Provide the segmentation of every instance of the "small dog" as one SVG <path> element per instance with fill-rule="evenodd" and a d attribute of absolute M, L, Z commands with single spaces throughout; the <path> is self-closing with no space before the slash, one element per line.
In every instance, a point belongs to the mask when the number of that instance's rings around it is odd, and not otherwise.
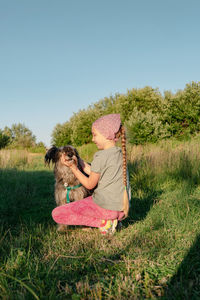
<path fill-rule="evenodd" d="M 47 152 L 45 156 L 45 164 L 50 165 L 51 160 L 54 165 L 54 169 L 55 185 L 54 191 L 55 199 L 57 206 L 63 205 L 70 202 L 80 200 L 89 196 L 93 193 L 81 185 L 80 181 L 74 175 L 70 168 L 62 164 L 60 160 L 62 154 L 65 154 L 67 160 L 77 162 L 77 165 L 80 171 L 87 176 L 84 172 L 81 165 L 81 160 L 79 156 L 78 152 L 75 148 L 69 145 L 62 147 L 58 148 L 54 146 L 50 148 Z"/>

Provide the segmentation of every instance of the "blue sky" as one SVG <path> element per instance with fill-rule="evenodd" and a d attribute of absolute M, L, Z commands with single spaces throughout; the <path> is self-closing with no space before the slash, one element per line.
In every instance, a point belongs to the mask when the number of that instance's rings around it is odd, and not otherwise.
<path fill-rule="evenodd" d="M 124 93 L 133 88 L 142 88 L 148 85 L 161 91 L 168 90 L 175 92 L 192 81 L 200 81 L 200 0 L 79 0 L 0 0 L 0 129 L 18 123 L 22 123 L 31 130 L 36 137 L 38 142 L 42 141 L 49 147 L 53 129 L 57 123 L 64 123 L 75 113 L 104 98 L 119 93 Z"/>

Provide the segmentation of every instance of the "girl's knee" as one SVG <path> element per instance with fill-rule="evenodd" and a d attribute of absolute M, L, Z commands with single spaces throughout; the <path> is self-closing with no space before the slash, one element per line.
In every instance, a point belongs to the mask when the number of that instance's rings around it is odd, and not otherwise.
<path fill-rule="evenodd" d="M 62 223 L 61 220 L 70 214 L 70 204 L 66 204 L 68 205 L 62 205 L 57 207 L 53 209 L 52 213 L 52 217 L 54 221 L 58 223 Z"/>
<path fill-rule="evenodd" d="M 60 207 L 57 207 L 53 209 L 52 213 L 52 217 L 54 220 L 55 222 L 56 220 L 58 215 L 59 217 L 60 213 Z"/>

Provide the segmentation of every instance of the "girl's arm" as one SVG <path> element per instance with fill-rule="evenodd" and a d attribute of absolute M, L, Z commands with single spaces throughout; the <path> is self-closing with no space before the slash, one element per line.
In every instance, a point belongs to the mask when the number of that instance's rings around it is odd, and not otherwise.
<path fill-rule="evenodd" d="M 65 155 L 62 155 L 61 158 L 61 162 L 68 167 L 70 167 L 70 168 L 74 174 L 81 183 L 84 186 L 88 189 L 93 189 L 97 184 L 99 180 L 100 176 L 100 174 L 99 173 L 95 173 L 90 170 L 89 177 L 85 176 L 78 168 L 77 165 L 78 164 L 73 162 L 75 161 L 70 161 L 66 160 L 66 159 Z M 76 161 L 77 161 L 77 158 L 75 157 L 72 158 Z"/>
<path fill-rule="evenodd" d="M 81 159 L 80 158 L 80 162 L 83 170 L 86 174 L 90 175 L 91 170 L 91 166 L 87 163 Z"/>

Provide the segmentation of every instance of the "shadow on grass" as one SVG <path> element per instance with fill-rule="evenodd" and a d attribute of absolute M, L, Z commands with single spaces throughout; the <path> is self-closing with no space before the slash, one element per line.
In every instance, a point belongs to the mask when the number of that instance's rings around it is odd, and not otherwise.
<path fill-rule="evenodd" d="M 184 153 L 182 153 L 179 158 L 179 161 L 174 164 L 174 166 L 169 168 L 166 168 L 166 176 L 173 179 L 178 184 L 182 183 L 181 184 L 185 187 L 184 189 L 185 193 L 187 190 L 187 194 L 190 194 L 200 183 L 200 163 L 198 159 L 194 160 L 188 154 Z"/>
<path fill-rule="evenodd" d="M 94 248 L 94 238 L 79 243 L 76 253 L 77 257 L 72 255 L 55 258 L 37 265 L 37 273 L 34 263 L 30 264 L 28 271 L 25 263 L 18 266 L 19 278 L 23 278 L 31 272 L 31 277 L 30 286 L 33 281 L 38 288 L 37 292 L 43 294 L 43 300 L 47 292 L 55 289 L 55 295 L 58 296 L 62 290 L 65 295 L 66 283 L 70 283 L 72 290 L 69 294 L 73 294 L 77 289 L 77 282 L 88 279 L 91 285 L 102 281 L 108 290 L 113 277 L 119 277 L 122 272 L 126 273 L 126 267 L 124 261 L 124 257 L 126 254 L 128 259 L 130 249 L 134 249 L 135 245 L 142 248 L 143 239 L 140 244 L 135 242 L 135 235 L 130 236 L 128 244 L 118 248 L 113 247 L 113 253 L 109 255 L 104 254 L 103 249 L 97 253 L 89 252 L 87 247 Z M 54 179 L 52 171 L 20 171 L 11 169 L 9 170 L 0 170 L 0 203 L 1 217 L 0 222 L 7 228 L 21 228 L 22 223 L 29 227 L 39 224 L 54 224 L 51 216 L 51 212 L 55 205 L 53 193 L 54 187 Z M 136 221 L 143 220 L 162 193 L 157 180 L 151 170 L 146 168 L 138 168 L 134 165 L 131 165 L 130 175 L 132 190 L 132 205 L 130 211 L 130 217 L 123 221 L 125 227 Z M 163 299 L 200 299 L 199 283 L 200 281 L 200 262 L 199 258 L 200 248 L 200 237 L 198 237 L 178 269 L 177 273 L 169 282 Z M 38 228 L 37 236 L 34 237 L 34 244 L 32 241 L 36 255 L 44 246 L 42 242 L 43 237 Z M 190 182 L 191 175 L 186 176 L 181 168 L 178 174 L 171 174 L 182 181 L 187 180 Z M 24 244 L 28 245 L 30 237 L 26 237 Z M 10 244 L 4 253 L 9 254 Z M 126 290 L 132 287 L 127 283 Z M 67 248 L 68 239 L 64 237 Z M 130 289 L 130 295 L 127 290 L 126 295 L 132 296 Z M 182 173 L 186 177 L 180 178 Z M 56 299 L 53 295 L 51 299 Z"/>
<path fill-rule="evenodd" d="M 129 218 L 128 218 L 123 222 L 126 227 L 128 226 L 129 222 L 134 223 L 132 222 L 143 220 L 147 215 L 151 208 L 157 201 L 159 197 L 162 193 L 161 187 L 157 184 L 157 180 L 155 175 L 150 168 L 145 168 L 139 165 L 135 162 L 136 163 L 129 163 L 129 175 L 130 179 L 131 191 L 132 196 L 129 214 Z"/>
<path fill-rule="evenodd" d="M 40 224 L 47 223 L 51 220 L 51 210 L 55 207 L 54 196 L 54 179 L 53 175 L 51 171 L 22 171 L 14 169 L 8 169 L 4 170 L 0 170 L 0 205 L 1 215 L 0 224 L 3 224 L 5 228 L 11 228 L 16 227 L 21 224 L 26 223 L 27 225 L 31 222 L 32 225 L 40 223 Z"/>
<path fill-rule="evenodd" d="M 178 268 L 176 274 L 172 278 L 168 284 L 168 287 L 165 292 L 163 299 L 171 299 L 175 300 L 180 299 L 180 300 L 185 299 L 189 300 L 194 299 L 200 299 L 200 234 L 196 239 L 193 245 L 189 250 L 184 259 Z"/>
<path fill-rule="evenodd" d="M 19 225 L 23 223 L 28 223 L 31 221 L 32 224 L 45 223 L 49 223 L 51 216 L 51 210 L 55 207 L 54 194 L 54 179 L 53 172 L 48 170 L 32 171 L 12 169 L 6 169 L 4 170 L 0 169 L 0 204 L 1 216 L 0 223 L 7 227 Z M 135 180 L 132 179 L 133 170 L 134 168 L 134 176 L 136 173 L 135 166 L 130 165 L 130 181 L 132 188 L 132 200 L 130 211 L 130 217 L 123 223 L 128 225 L 130 219 L 136 221 L 144 219 L 152 206 L 162 192 L 159 188 L 158 190 L 151 174 L 140 171 Z"/>

